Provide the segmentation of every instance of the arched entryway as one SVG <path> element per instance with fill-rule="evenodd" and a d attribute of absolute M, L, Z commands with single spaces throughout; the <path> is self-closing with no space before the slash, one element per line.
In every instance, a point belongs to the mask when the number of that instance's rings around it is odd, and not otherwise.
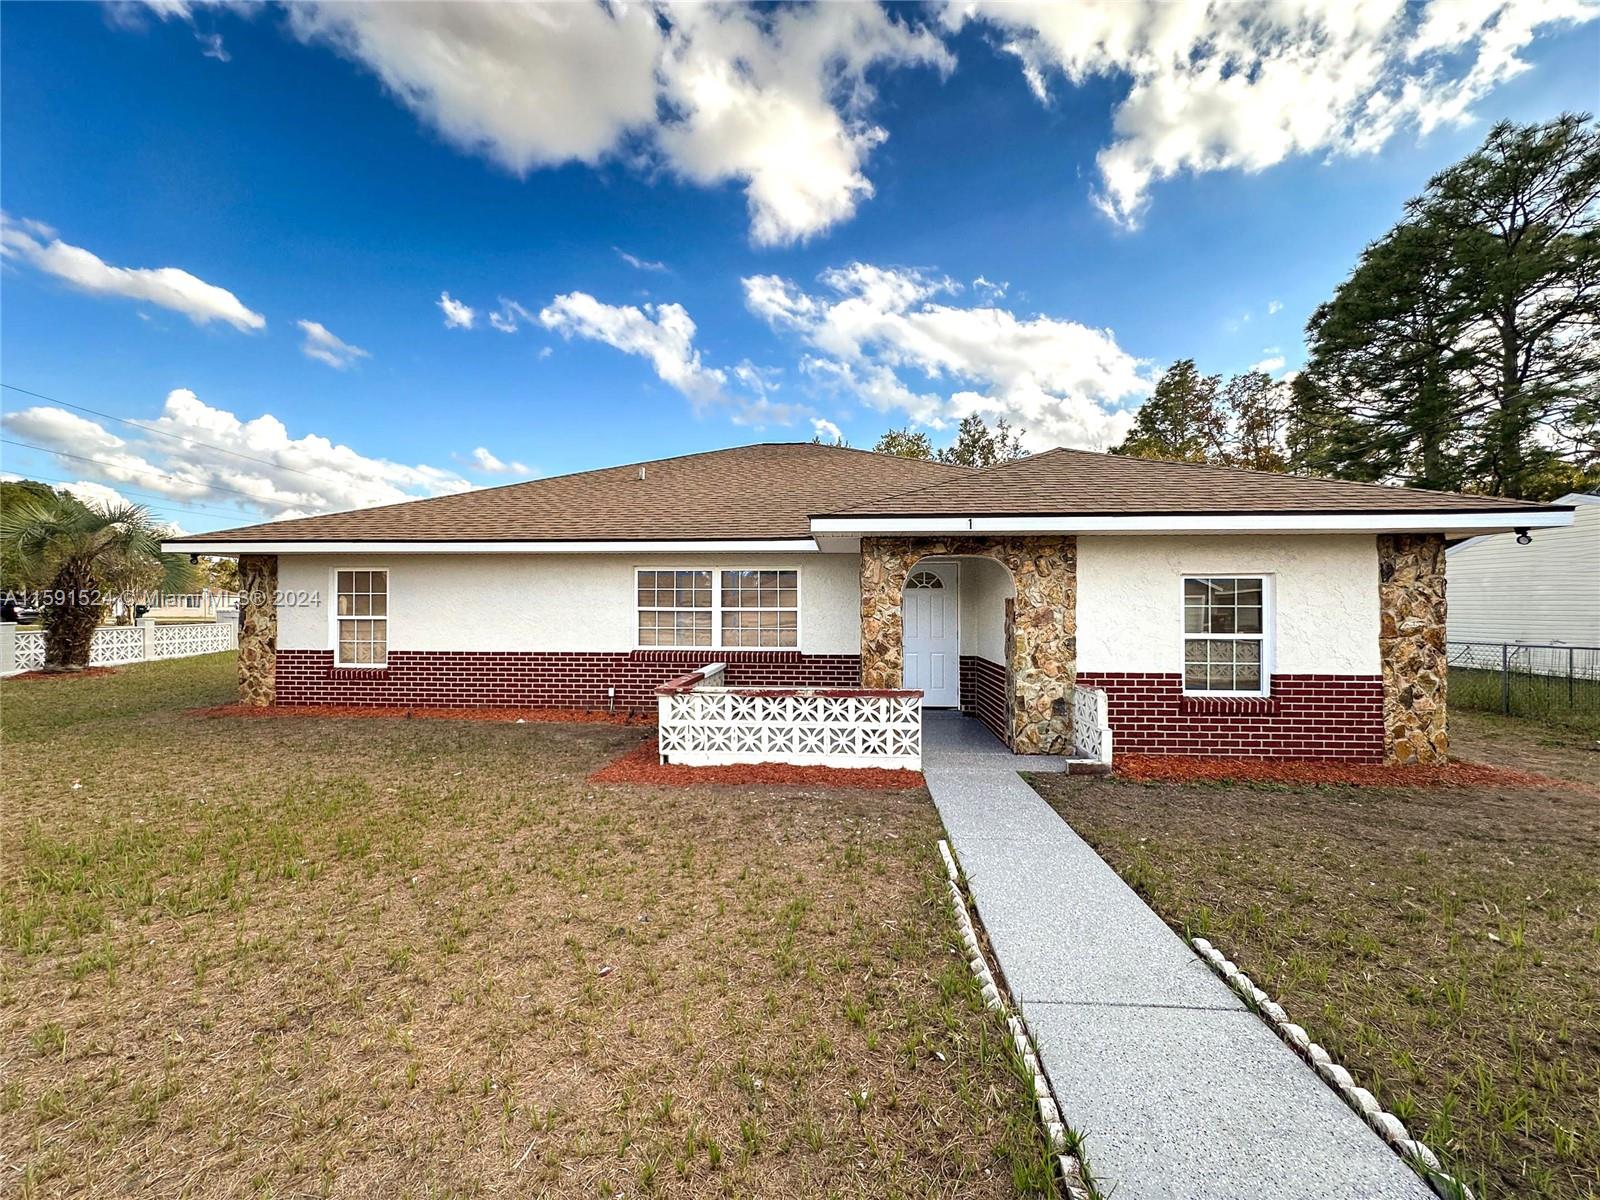
<path fill-rule="evenodd" d="M 871 688 L 904 687 L 904 602 L 906 585 L 913 571 L 929 559 L 958 562 L 981 558 L 1005 575 L 1012 600 L 1001 611 L 1000 647 L 1005 671 L 1005 710 L 1002 718 L 997 705 L 989 709 L 997 724 L 1005 721 L 1006 741 L 1019 753 L 1072 753 L 1071 698 L 1075 675 L 1076 543 L 1071 536 L 1016 536 L 954 538 L 868 537 L 861 540 L 862 685 Z M 969 655 L 970 637 L 962 639 L 961 655 Z M 961 609 L 973 611 L 973 601 L 963 598 Z"/>

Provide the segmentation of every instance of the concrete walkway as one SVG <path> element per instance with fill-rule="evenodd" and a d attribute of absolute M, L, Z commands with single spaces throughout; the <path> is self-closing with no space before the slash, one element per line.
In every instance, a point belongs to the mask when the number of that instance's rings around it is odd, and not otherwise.
<path fill-rule="evenodd" d="M 924 773 L 1009 989 L 1019 1005 L 1068 1124 L 1085 1137 L 1086 1155 L 1103 1194 L 1122 1200 L 1430 1200 L 1432 1192 L 1205 964 L 1016 773 L 1041 763 L 1012 755 L 977 720 L 930 710 L 924 721 Z"/>

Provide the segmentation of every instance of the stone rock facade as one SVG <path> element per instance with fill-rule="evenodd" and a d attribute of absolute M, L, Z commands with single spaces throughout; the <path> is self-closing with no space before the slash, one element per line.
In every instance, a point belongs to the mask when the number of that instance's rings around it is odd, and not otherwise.
<path fill-rule="evenodd" d="M 278 559 L 276 555 L 244 555 L 239 556 L 240 622 L 238 645 L 238 687 L 240 704 L 263 707 L 274 704 L 276 697 L 276 666 Z"/>
<path fill-rule="evenodd" d="M 861 550 L 862 687 L 895 689 L 902 685 L 903 658 L 902 589 L 913 566 L 923 558 L 957 556 L 990 558 L 1008 569 L 1015 588 L 1015 600 L 1008 602 L 1006 644 L 1010 742 L 1016 753 L 1068 754 L 1072 752 L 1071 695 L 1076 673 L 1076 540 L 1071 536 L 864 537 Z"/>
<path fill-rule="evenodd" d="M 1384 692 L 1385 760 L 1392 764 L 1445 763 L 1448 759 L 1446 613 L 1446 566 L 1444 537 L 1439 534 L 1387 534 L 1377 536 L 1380 598 L 1380 654 Z"/>

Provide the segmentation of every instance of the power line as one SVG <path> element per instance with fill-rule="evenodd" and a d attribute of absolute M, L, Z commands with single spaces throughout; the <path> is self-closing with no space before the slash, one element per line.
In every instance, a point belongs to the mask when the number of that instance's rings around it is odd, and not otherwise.
<path fill-rule="evenodd" d="M 112 470 L 123 471 L 137 470 L 141 473 L 167 479 L 187 486 L 202 487 L 208 490 L 228 492 L 242 496 L 258 504 L 276 505 L 280 507 L 292 507 L 289 502 L 257 496 L 250 493 L 212 483 L 203 483 L 175 476 L 149 468 L 130 468 L 124 464 L 111 463 L 91 457 L 73 454 L 60 450 L 10 438 L 0 438 L 0 442 L 66 458 L 95 464 Z"/>
<path fill-rule="evenodd" d="M 180 499 L 123 485 L 119 482 L 114 490 L 129 495 L 147 497 L 160 501 L 172 501 L 167 504 L 142 503 L 142 507 L 181 515 L 194 514 L 212 515 L 236 520 L 245 514 L 234 513 L 187 505 Z M 76 486 L 82 483 L 95 481 L 71 480 L 29 471 L 27 478 L 31 480 L 54 483 L 69 486 Z"/>
<path fill-rule="evenodd" d="M 144 431 L 180 442 L 187 448 L 191 446 L 200 446 L 223 453 L 276 470 L 298 474 L 325 484 L 326 480 L 309 472 L 252 456 L 194 438 L 158 429 L 143 423 L 88 407 L 71 403 L 28 389 L 6 383 L 0 383 L 2 388 L 78 411 L 119 422 Z"/>

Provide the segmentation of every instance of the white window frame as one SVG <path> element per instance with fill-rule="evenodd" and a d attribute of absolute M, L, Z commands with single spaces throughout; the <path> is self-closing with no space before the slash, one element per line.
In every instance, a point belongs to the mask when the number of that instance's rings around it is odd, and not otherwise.
<path fill-rule="evenodd" d="M 674 564 L 636 564 L 633 568 L 633 621 L 634 649 L 644 651 L 656 650 L 705 653 L 714 651 L 755 652 L 767 654 L 800 652 L 804 643 L 804 588 L 803 569 L 797 565 L 782 564 L 770 565 L 721 564 L 709 567 Z M 793 647 L 725 646 L 722 640 L 722 573 L 741 571 L 792 571 L 796 576 L 796 639 Z M 712 638 L 710 646 L 647 646 L 639 643 L 638 615 L 642 611 L 670 611 L 641 609 L 638 603 L 639 573 L 645 571 L 708 571 L 712 574 Z M 750 610 L 735 609 L 727 611 L 788 611 L 784 610 Z"/>
<path fill-rule="evenodd" d="M 329 569 L 329 637 L 334 657 L 334 667 L 343 670 L 379 670 L 388 668 L 388 655 L 393 649 L 391 637 L 392 574 L 388 567 L 361 565 L 338 565 Z M 386 612 L 382 617 L 347 617 L 342 619 L 379 619 L 385 623 L 385 660 L 381 663 L 350 663 L 341 660 L 340 649 L 338 599 L 339 595 L 338 577 L 341 572 L 357 572 L 362 571 L 382 573 L 385 578 Z"/>
<path fill-rule="evenodd" d="M 1271 682 L 1275 664 L 1275 577 L 1269 572 L 1253 570 L 1186 570 L 1179 575 L 1177 583 L 1178 607 L 1178 668 L 1183 696 L 1199 698 L 1263 698 L 1271 696 Z M 1189 580 L 1213 578 L 1259 579 L 1262 587 L 1262 628 L 1260 634 L 1193 634 L 1186 630 L 1186 585 Z M 1191 689 L 1187 682 L 1187 640 L 1259 640 L 1261 644 L 1260 666 L 1261 686 L 1255 690 L 1233 690 Z"/>

